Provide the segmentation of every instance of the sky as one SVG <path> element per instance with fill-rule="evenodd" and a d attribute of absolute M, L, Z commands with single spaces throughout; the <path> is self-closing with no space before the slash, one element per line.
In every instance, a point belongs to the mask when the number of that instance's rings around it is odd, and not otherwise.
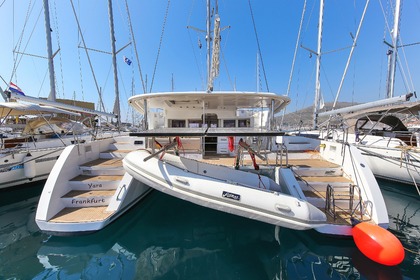
<path fill-rule="evenodd" d="M 307 50 L 317 50 L 318 23 L 320 6 L 318 0 L 271 0 L 218 0 L 222 30 L 220 73 L 214 84 L 214 90 L 269 91 L 281 95 L 288 95 L 292 101 L 286 112 L 292 112 L 312 105 L 314 101 L 315 87 L 316 55 Z M 206 89 L 206 34 L 198 30 L 206 30 L 206 0 L 179 1 L 155 0 L 112 0 L 117 56 L 118 87 L 120 92 L 121 116 L 122 121 L 131 121 L 131 113 L 127 101 L 130 96 L 147 92 L 190 91 Z M 57 52 L 54 58 L 57 97 L 99 103 L 98 87 L 102 94 L 106 111 L 111 113 L 115 96 L 108 10 L 108 1 L 101 0 L 49 0 L 53 52 Z M 48 68 L 47 55 L 43 5 L 42 0 L 1 0 L 0 5 L 0 33 L 2 37 L 0 48 L 0 86 L 4 91 L 10 81 L 18 85 L 28 96 L 47 97 L 50 91 Z M 386 98 L 387 56 L 388 47 L 383 41 L 391 42 L 390 31 L 393 25 L 393 0 L 370 0 L 354 53 L 339 96 L 338 101 L 355 102 L 368 102 Z M 335 100 L 352 44 L 367 1 L 326 0 L 324 8 L 320 76 L 321 92 L 325 103 Z M 420 87 L 420 44 L 416 45 L 420 40 L 420 0 L 405 0 L 402 4 L 400 28 L 400 45 L 414 45 L 398 48 L 399 62 L 396 75 L 395 96 L 402 95 L 415 90 Z M 87 57 L 79 31 L 78 20 L 88 52 Z M 124 56 L 132 61 L 131 65 L 124 63 Z M 134 35 L 134 40 L 130 33 L 130 22 Z M 126 2 L 128 6 L 131 22 L 128 18 Z M 304 3 L 306 3 L 304 16 L 302 21 Z"/>

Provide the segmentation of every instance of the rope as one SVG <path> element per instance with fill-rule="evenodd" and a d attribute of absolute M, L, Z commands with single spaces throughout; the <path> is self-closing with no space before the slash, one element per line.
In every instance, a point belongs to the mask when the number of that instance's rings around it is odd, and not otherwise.
<path fill-rule="evenodd" d="M 407 146 L 407 149 L 405 146 L 401 151 L 401 163 L 400 167 L 402 167 L 402 157 L 404 153 L 405 158 L 406 168 L 410 177 L 411 177 L 412 181 L 414 184 L 419 195 L 420 195 L 420 191 L 415 179 L 411 173 L 408 163 L 410 160 L 410 153 L 409 151 L 414 147 L 410 146 Z M 420 174 L 415 165 L 414 164 L 412 165 L 413 169 L 418 173 L 416 174 Z"/>
<path fill-rule="evenodd" d="M 409 157 L 408 157 L 410 153 L 407 151 L 411 150 L 415 150 L 416 153 L 419 150 L 415 147 L 410 146 L 406 147 L 400 146 L 396 148 L 401 148 L 400 164 L 400 168 L 402 167 L 403 159 L 403 154 L 407 153 L 406 160 L 405 158 L 406 168 L 410 176 L 411 177 L 416 188 L 418 193 L 420 194 L 420 190 L 412 175 L 411 175 L 409 167 L 411 166 L 414 170 L 415 169 L 418 174 L 420 174 L 420 172 L 416 170 L 418 169 L 416 168 L 420 168 L 420 166 L 415 164 L 414 163 L 410 161 Z M 377 157 L 381 159 L 390 163 L 393 163 L 396 159 L 389 156 L 386 156 L 382 154 L 375 153 L 371 151 L 358 147 L 358 149 L 366 153 Z"/>
<path fill-rule="evenodd" d="M 154 83 L 154 79 L 157 67 L 159 57 L 161 48 L 162 45 L 164 32 L 166 23 L 169 10 L 170 2 L 170 0 L 168 0 L 168 1 L 165 13 L 164 20 L 162 28 L 158 50 L 156 60 L 154 67 L 150 89 L 149 93 L 150 92 L 152 92 L 153 85 Z"/>
<path fill-rule="evenodd" d="M 259 179 L 259 186 L 257 187 L 261 188 L 261 184 L 265 190 L 266 189 L 267 189 L 263 181 L 262 180 L 261 175 L 259 174 L 257 174 Z"/>

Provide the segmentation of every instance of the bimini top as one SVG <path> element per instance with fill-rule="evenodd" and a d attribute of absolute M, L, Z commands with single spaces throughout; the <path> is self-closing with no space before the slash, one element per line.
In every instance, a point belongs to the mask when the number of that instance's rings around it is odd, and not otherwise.
<path fill-rule="evenodd" d="M 10 116 L 31 115 L 47 114 L 58 113 L 72 115 L 76 116 L 80 116 L 80 114 L 75 112 L 70 111 L 45 105 L 29 104 L 25 104 L 14 102 L 0 102 L 0 117 Z"/>
<path fill-rule="evenodd" d="M 129 104 L 140 113 L 144 114 L 145 100 L 148 108 L 159 108 L 163 109 L 180 108 L 197 108 L 230 110 L 235 109 L 267 108 L 272 109 L 274 114 L 278 113 L 290 103 L 290 98 L 286 96 L 277 95 L 273 93 L 263 92 L 251 92 L 229 91 L 217 91 L 209 93 L 204 91 L 196 91 L 192 92 L 175 92 L 149 93 L 137 95 L 128 99 Z"/>

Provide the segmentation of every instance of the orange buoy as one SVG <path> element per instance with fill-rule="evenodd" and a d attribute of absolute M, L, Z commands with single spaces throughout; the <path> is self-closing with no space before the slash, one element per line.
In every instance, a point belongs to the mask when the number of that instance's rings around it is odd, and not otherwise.
<path fill-rule="evenodd" d="M 364 222 L 360 222 L 353 227 L 352 232 L 353 238 L 358 248 L 365 256 L 374 261 L 383 265 L 392 266 L 400 264 L 403 260 L 405 255 L 404 249 L 399 239 L 387 230 L 378 226 Z"/>

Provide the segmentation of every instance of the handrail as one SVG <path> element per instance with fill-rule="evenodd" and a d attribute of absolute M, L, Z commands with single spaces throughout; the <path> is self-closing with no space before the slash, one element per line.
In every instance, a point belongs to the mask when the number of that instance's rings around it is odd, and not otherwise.
<path fill-rule="evenodd" d="M 119 192 L 118 192 L 116 200 L 119 201 L 121 200 L 120 195 L 123 190 L 127 191 L 126 190 L 127 187 L 125 183 L 119 190 Z"/>
<path fill-rule="evenodd" d="M 281 143 L 276 145 L 280 146 L 280 149 L 281 150 L 277 149 L 276 156 L 276 165 L 278 165 L 280 161 L 280 163 L 280 165 L 283 161 L 283 155 L 284 153 L 286 157 L 286 166 L 288 166 L 288 151 L 287 146 L 283 143 Z M 280 160 L 279 159 L 279 154 L 280 156 Z M 280 151 L 280 153 L 278 152 Z M 285 150 L 285 153 L 284 152 Z"/>
<path fill-rule="evenodd" d="M 370 211 L 366 211 L 365 206 L 366 208 L 369 201 L 363 203 L 360 188 L 356 185 L 351 184 L 347 187 L 333 187 L 328 183 L 327 187 L 325 207 L 326 212 L 332 215 L 335 220 L 337 217 L 336 212 L 337 214 L 337 208 L 343 212 L 347 214 L 352 218 L 356 216 L 356 211 L 359 210 L 360 216 L 360 220 L 363 221 L 364 219 L 364 214 L 368 214 L 368 219 L 372 219 L 372 211 L 373 207 L 371 204 Z M 349 202 L 349 209 L 344 209 L 336 205 L 336 200 L 337 200 L 335 192 L 335 188 L 348 188 L 349 192 L 348 198 Z M 358 199 L 356 204 L 354 204 L 355 200 L 355 192 L 356 190 Z M 341 198 L 340 200 L 346 200 Z"/>

